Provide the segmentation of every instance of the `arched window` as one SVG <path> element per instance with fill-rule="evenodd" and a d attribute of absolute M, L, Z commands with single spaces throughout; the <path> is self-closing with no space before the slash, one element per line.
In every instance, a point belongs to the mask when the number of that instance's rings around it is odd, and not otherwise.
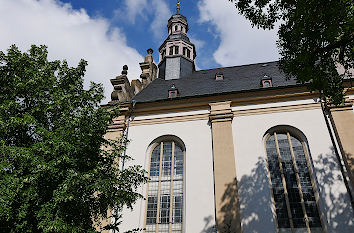
<path fill-rule="evenodd" d="M 184 167 L 184 151 L 180 145 L 174 141 L 163 141 L 155 144 L 150 156 L 149 176 L 150 180 L 148 184 L 147 196 L 146 219 L 146 232 L 180 233 L 182 232 L 183 218 L 183 207 Z"/>
<path fill-rule="evenodd" d="M 308 151 L 306 143 L 287 130 L 270 133 L 266 139 L 266 149 L 268 164 L 272 186 L 273 198 L 274 198 L 277 221 L 278 228 L 280 233 L 309 232 L 323 232 L 315 192 L 315 186 L 313 180 L 311 179 L 312 175 Z"/>

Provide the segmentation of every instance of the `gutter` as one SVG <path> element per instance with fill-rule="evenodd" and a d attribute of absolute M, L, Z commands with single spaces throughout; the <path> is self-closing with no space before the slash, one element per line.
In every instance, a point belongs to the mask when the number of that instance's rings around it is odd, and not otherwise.
<path fill-rule="evenodd" d="M 132 114 L 135 109 L 136 101 L 134 100 L 131 101 L 132 107 L 132 108 L 129 114 L 127 126 L 125 135 L 124 136 L 124 147 L 125 147 L 123 156 L 122 167 L 122 171 L 124 170 L 125 160 L 126 155 L 126 151 L 128 136 L 129 128 Z"/>
<path fill-rule="evenodd" d="M 127 126 L 125 135 L 124 136 L 124 148 L 122 164 L 122 172 L 124 169 L 126 155 L 126 151 L 128 135 L 130 123 L 131 116 L 135 108 L 136 102 L 137 101 L 133 100 L 131 102 L 132 108 L 129 114 Z M 119 226 L 119 223 L 117 223 L 117 219 L 118 221 L 120 217 L 119 214 L 118 216 L 114 216 L 112 220 L 110 220 L 114 222 L 114 225 L 118 224 Z M 117 214 L 119 213 L 119 209 L 122 207 L 117 207 L 117 206 L 112 209 L 113 213 L 111 214 Z M 113 233 L 116 233 L 116 230 L 114 229 L 112 230 L 109 231 Z"/>

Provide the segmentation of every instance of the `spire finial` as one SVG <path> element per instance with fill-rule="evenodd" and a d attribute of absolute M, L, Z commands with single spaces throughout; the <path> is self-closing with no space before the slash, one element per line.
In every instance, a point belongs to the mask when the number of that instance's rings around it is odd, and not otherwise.
<path fill-rule="evenodd" d="M 176 3 L 177 9 L 177 14 L 180 14 L 180 2 L 181 1 L 177 0 L 177 5 Z"/>

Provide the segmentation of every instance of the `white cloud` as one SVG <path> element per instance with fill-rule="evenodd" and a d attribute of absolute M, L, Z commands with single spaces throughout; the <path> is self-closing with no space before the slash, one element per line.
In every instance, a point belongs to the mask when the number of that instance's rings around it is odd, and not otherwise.
<path fill-rule="evenodd" d="M 125 0 L 123 6 L 115 10 L 115 17 L 120 20 L 127 20 L 127 22 L 131 24 L 135 24 L 137 20 L 144 20 L 144 22 L 150 20 L 150 29 L 153 33 L 154 37 L 160 39 L 164 34 L 167 30 L 166 25 L 168 20 L 172 13 L 169 8 L 165 0 L 152 0 L 148 2 L 147 0 Z"/>
<path fill-rule="evenodd" d="M 198 55 L 198 51 L 202 51 L 201 50 L 204 46 L 205 45 L 205 41 L 198 39 L 193 35 L 190 35 L 188 36 L 191 42 L 192 43 L 194 44 L 196 48 L 195 48 Z M 196 70 L 200 70 L 199 64 L 199 60 L 197 58 L 195 61 Z"/>
<path fill-rule="evenodd" d="M 250 22 L 246 20 L 243 16 L 239 15 L 233 4 L 225 0 L 221 1 L 209 0 L 201 0 L 198 2 L 198 6 L 200 13 L 200 17 L 199 21 L 202 23 L 210 23 L 214 25 L 216 29 L 216 35 L 220 40 L 220 44 L 214 54 L 215 61 L 223 66 L 230 66 L 253 63 L 271 61 L 279 59 L 279 56 L 276 44 L 277 37 L 276 30 L 269 31 L 265 31 L 261 29 L 252 28 Z"/>
<path fill-rule="evenodd" d="M 105 90 L 106 102 L 110 100 L 110 95 L 112 88 L 109 80 L 120 74 L 123 64 L 129 65 L 128 78 L 133 79 L 139 78 L 140 72 L 139 62 L 143 62 L 143 57 L 133 48 L 127 46 L 124 34 L 117 28 L 111 28 L 109 22 L 102 18 L 92 18 L 83 10 L 73 10 L 70 4 L 64 4 L 57 0 L 1 0 L 0 9 L 0 27 L 2 31 L 0 38 L 0 50 L 5 51 L 11 44 L 15 44 L 23 51 L 28 50 L 31 44 L 44 44 L 48 46 L 49 55 L 49 59 L 67 59 L 70 66 L 76 66 L 80 59 L 82 58 L 88 61 L 87 71 L 85 77 L 85 85 L 92 81 L 104 84 Z"/>
<path fill-rule="evenodd" d="M 166 27 L 168 19 L 169 19 L 172 14 L 173 13 L 169 10 L 168 6 L 164 0 L 152 0 L 152 5 L 154 9 L 154 18 L 150 26 L 151 29 L 156 39 L 157 38 L 161 38 L 167 31 L 167 27 Z"/>
<path fill-rule="evenodd" d="M 139 17 L 146 19 L 146 15 L 145 11 L 146 11 L 148 7 L 148 3 L 147 0 L 125 0 L 124 2 L 124 6 L 115 10 L 115 15 L 120 19 L 124 19 L 129 21 L 130 23 L 135 24 L 136 18 Z"/>
<path fill-rule="evenodd" d="M 204 47 L 205 43 L 205 41 L 198 39 L 195 37 L 193 36 L 195 35 L 190 35 L 188 36 L 191 42 L 196 46 L 196 50 L 199 51 Z"/>

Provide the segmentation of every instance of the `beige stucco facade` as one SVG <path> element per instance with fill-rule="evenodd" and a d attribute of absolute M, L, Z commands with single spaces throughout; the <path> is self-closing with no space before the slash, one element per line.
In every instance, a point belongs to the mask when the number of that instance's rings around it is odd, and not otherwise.
<path fill-rule="evenodd" d="M 343 106 L 331 108 L 331 119 L 341 152 L 349 176 L 352 189 L 354 189 L 354 114 L 353 105 L 352 101 L 348 101 L 348 103 Z"/>
<path fill-rule="evenodd" d="M 185 174 L 184 233 L 208 232 L 215 227 L 219 233 L 230 232 L 256 232 L 273 233 L 277 231 L 276 218 L 264 147 L 264 136 L 269 129 L 279 125 L 295 127 L 306 136 L 313 163 L 313 179 L 318 190 L 318 203 L 326 232 L 350 232 L 354 227 L 349 197 L 343 181 L 339 165 L 331 148 L 333 147 L 318 99 L 313 99 L 310 92 L 307 97 L 303 94 L 298 95 L 298 99 L 293 97 L 285 99 L 278 95 L 274 98 L 252 96 L 248 97 L 259 100 L 253 102 L 239 99 L 234 96 L 230 96 L 228 101 L 223 101 L 208 99 L 192 99 L 187 102 L 181 102 L 171 106 L 167 103 L 145 104 L 137 104 L 134 112 L 124 111 L 126 116 L 116 120 L 108 132 L 108 137 L 117 137 L 127 125 L 128 114 L 132 114 L 129 130 L 129 137 L 130 143 L 127 149 L 127 154 L 133 157 L 134 161 L 129 164 L 141 164 L 145 170 L 149 170 L 150 163 L 149 158 L 152 142 L 158 138 L 170 135 L 177 137 L 185 144 Z M 133 211 L 125 209 L 123 213 L 122 231 L 139 227 L 144 228 L 146 221 L 146 200 L 139 200 L 134 206 Z M 350 146 L 352 131 L 348 130 L 346 125 L 351 119 L 353 112 L 347 111 L 338 111 L 341 121 L 337 121 L 336 127 L 343 128 L 342 137 L 347 138 L 344 142 Z M 138 191 L 146 196 L 146 184 Z M 333 184 L 324 183 L 330 176 Z M 333 119 L 339 115 L 332 111 Z M 267 103 L 263 98 L 273 101 Z M 343 122 L 343 127 L 337 122 Z"/>

